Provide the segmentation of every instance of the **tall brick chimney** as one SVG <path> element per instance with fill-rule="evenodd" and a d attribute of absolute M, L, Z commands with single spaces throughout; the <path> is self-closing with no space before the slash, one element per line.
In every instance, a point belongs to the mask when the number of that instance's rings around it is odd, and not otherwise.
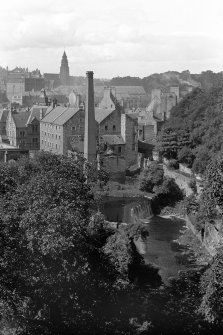
<path fill-rule="evenodd" d="M 86 86 L 86 97 L 85 118 L 85 126 L 84 147 L 84 156 L 87 160 L 89 162 L 95 162 L 96 160 L 96 125 L 95 118 L 94 97 L 94 92 L 93 75 L 93 71 L 87 71 L 86 74 L 87 85 Z"/>

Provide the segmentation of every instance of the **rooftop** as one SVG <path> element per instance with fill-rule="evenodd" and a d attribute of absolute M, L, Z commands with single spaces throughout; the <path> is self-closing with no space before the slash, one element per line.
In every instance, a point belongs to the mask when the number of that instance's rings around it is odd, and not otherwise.
<path fill-rule="evenodd" d="M 30 113 L 29 111 L 24 111 L 26 112 L 20 112 L 16 114 L 12 113 L 12 116 L 16 125 L 17 128 L 22 128 L 26 127 L 26 126 Z"/>
<path fill-rule="evenodd" d="M 95 118 L 96 120 L 99 124 L 106 118 L 114 111 L 114 109 L 100 108 L 95 108 Z"/>
<path fill-rule="evenodd" d="M 53 123 L 57 125 L 62 125 L 66 123 L 71 117 L 77 113 L 80 109 L 78 108 L 71 107 L 57 106 L 46 114 L 42 121 L 48 123 Z"/>

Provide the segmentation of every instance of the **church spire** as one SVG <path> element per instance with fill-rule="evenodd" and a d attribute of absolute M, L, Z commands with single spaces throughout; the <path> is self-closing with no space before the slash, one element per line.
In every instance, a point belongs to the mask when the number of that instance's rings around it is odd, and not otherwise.
<path fill-rule="evenodd" d="M 60 71 L 60 78 L 61 84 L 66 86 L 69 85 L 69 69 L 67 56 L 65 50 L 64 51 L 61 62 Z"/>

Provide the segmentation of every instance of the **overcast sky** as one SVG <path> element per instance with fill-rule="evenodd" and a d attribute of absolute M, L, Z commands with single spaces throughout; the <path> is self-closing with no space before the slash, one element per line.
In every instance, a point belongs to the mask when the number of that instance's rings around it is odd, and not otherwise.
<path fill-rule="evenodd" d="M 34 0 L 1 0 L 0 13 L 0 66 L 7 66 L 11 69 L 16 66 L 28 67 L 32 70 L 37 67 L 43 72 L 53 72 L 58 73 L 62 54 L 65 48 L 68 58 L 71 75 L 85 75 L 86 70 L 94 70 L 95 77 L 108 78 L 128 75 L 141 77 L 170 70 L 182 71 L 188 69 L 195 74 L 208 69 L 216 72 L 223 71 L 223 0 Z"/>

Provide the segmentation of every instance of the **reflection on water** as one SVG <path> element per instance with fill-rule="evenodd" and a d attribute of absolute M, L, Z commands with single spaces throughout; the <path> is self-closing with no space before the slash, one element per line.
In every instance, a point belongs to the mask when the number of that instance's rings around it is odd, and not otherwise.
<path fill-rule="evenodd" d="M 148 228 L 149 235 L 143 243 L 140 241 L 138 250 L 143 250 L 143 255 L 146 265 L 149 265 L 157 270 L 164 284 L 168 285 L 170 279 L 178 276 L 178 272 L 182 270 L 184 271 L 191 267 L 193 268 L 197 266 L 191 260 L 184 252 L 186 248 L 181 246 L 175 241 L 179 238 L 180 232 L 185 225 L 185 221 L 181 219 L 170 217 L 152 216 L 151 205 L 150 199 L 146 198 L 115 198 L 110 197 L 106 198 L 101 207 L 101 210 L 105 216 L 106 220 L 113 222 L 119 222 L 132 223 L 140 221 L 144 222 Z"/>
<path fill-rule="evenodd" d="M 149 235 L 146 241 L 146 254 L 144 255 L 145 263 L 149 264 L 158 269 L 161 277 L 164 284 L 168 284 L 170 279 L 178 276 L 179 271 L 189 269 L 187 268 L 196 267 L 195 263 L 184 254 L 185 247 L 180 246 L 175 240 L 179 238 L 181 229 L 185 226 L 184 220 L 178 219 L 164 218 L 159 216 L 155 216 L 150 219 L 148 223 L 148 227 Z"/>

